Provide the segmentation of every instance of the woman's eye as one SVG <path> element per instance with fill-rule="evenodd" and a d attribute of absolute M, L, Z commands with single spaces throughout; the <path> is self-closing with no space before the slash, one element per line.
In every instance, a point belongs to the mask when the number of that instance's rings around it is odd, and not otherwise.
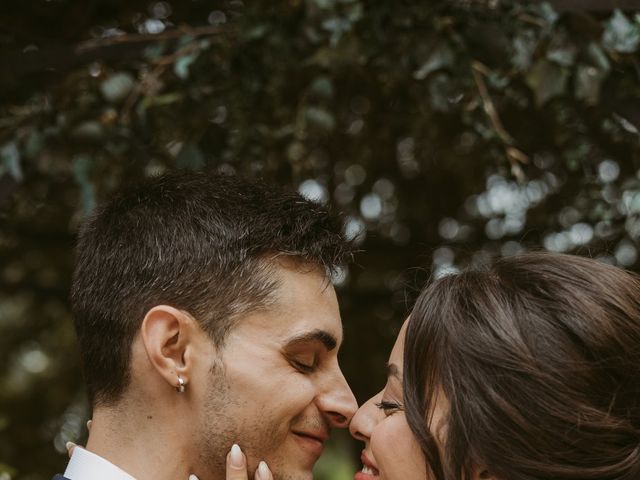
<path fill-rule="evenodd" d="M 402 410 L 402 406 L 398 403 L 385 401 L 383 399 L 383 401 L 376 403 L 376 407 L 382 410 L 383 410 L 386 415 L 389 415 L 398 411 Z"/>

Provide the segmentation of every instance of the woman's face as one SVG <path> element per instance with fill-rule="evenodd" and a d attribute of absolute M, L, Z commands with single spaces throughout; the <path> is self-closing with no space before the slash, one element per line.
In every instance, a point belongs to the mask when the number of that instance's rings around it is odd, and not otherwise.
<path fill-rule="evenodd" d="M 404 342 L 408 320 L 403 325 L 391 353 L 387 367 L 387 382 L 383 390 L 363 404 L 352 419 L 349 429 L 353 437 L 364 442 L 365 446 L 362 455 L 363 469 L 355 474 L 355 480 L 392 480 L 427 479 L 425 458 L 408 425 L 404 414 L 402 382 Z M 434 423 L 442 418 L 437 405 L 434 414 Z"/>

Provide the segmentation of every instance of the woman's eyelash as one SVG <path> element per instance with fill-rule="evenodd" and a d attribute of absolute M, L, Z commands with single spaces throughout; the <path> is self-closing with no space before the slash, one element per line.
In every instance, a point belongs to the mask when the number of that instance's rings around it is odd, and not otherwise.
<path fill-rule="evenodd" d="M 383 401 L 375 403 L 375 406 L 380 409 L 387 413 L 390 411 L 401 410 L 402 406 L 398 403 Z"/>

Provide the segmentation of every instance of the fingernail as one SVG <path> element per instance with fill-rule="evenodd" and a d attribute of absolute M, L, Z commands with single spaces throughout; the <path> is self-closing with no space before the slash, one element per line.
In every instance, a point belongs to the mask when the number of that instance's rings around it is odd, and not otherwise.
<path fill-rule="evenodd" d="M 74 443 L 70 441 L 69 441 L 67 442 L 66 442 L 65 446 L 67 450 L 67 451 L 72 447 L 74 446 Z"/>
<path fill-rule="evenodd" d="M 90 429 L 92 424 L 92 420 L 88 420 L 86 424 L 88 430 Z"/>
<path fill-rule="evenodd" d="M 197 476 L 193 474 L 191 474 L 188 479 L 189 480 L 199 480 Z"/>
<path fill-rule="evenodd" d="M 258 470 L 259 476 L 261 480 L 265 480 L 269 478 L 270 472 L 270 471 L 267 465 L 264 461 L 259 462 Z"/>
<path fill-rule="evenodd" d="M 244 457 L 242 453 L 241 448 L 236 444 L 234 444 L 231 449 L 230 455 L 231 465 L 235 468 L 240 469 L 244 467 Z"/>

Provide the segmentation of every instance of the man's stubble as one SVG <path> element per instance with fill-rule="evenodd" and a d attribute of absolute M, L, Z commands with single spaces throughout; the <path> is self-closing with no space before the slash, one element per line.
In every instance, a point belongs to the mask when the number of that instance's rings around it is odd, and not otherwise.
<path fill-rule="evenodd" d="M 263 406 L 253 403 L 248 399 L 234 398 L 222 364 L 218 363 L 212 367 L 204 408 L 204 417 L 198 429 L 199 433 L 196 437 L 196 446 L 199 452 L 198 463 L 208 475 L 200 480 L 224 480 L 227 454 L 234 443 L 238 444 L 249 458 L 249 479 L 251 477 L 261 459 L 267 462 L 275 480 L 303 480 L 297 475 L 284 472 L 284 463 L 287 459 L 273 458 L 273 450 L 285 442 L 289 429 L 270 416 Z M 245 417 L 241 416 L 243 412 L 250 413 Z"/>

